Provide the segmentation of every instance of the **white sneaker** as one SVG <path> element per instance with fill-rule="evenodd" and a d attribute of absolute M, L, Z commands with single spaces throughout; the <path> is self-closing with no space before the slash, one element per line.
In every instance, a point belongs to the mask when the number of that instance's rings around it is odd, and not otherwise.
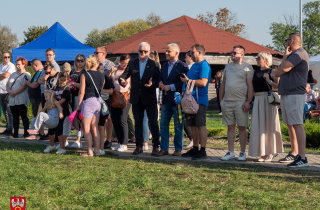
<path fill-rule="evenodd" d="M 48 153 L 55 149 L 55 146 L 51 146 L 49 144 L 43 152 L 46 153 Z"/>
<path fill-rule="evenodd" d="M 100 155 L 105 155 L 105 151 L 104 150 L 100 150 L 99 149 Z"/>
<path fill-rule="evenodd" d="M 66 154 L 66 150 L 64 149 L 59 148 L 57 152 L 55 153 L 58 154 Z"/>
<path fill-rule="evenodd" d="M 76 141 L 70 146 L 73 148 L 81 148 L 82 147 L 82 143 L 77 141 Z"/>
<path fill-rule="evenodd" d="M 221 160 L 226 161 L 233 159 L 235 159 L 235 155 L 234 152 L 229 151 L 225 156 L 221 158 Z"/>
<path fill-rule="evenodd" d="M 143 146 L 143 151 L 146 151 L 150 148 L 148 146 Z"/>
<path fill-rule="evenodd" d="M 246 159 L 246 153 L 244 152 L 240 152 L 239 156 L 237 160 L 241 161 L 245 161 Z"/>
<path fill-rule="evenodd" d="M 60 147 L 60 143 L 58 143 L 55 147 L 55 149 L 59 149 Z"/>
<path fill-rule="evenodd" d="M 65 147 L 69 146 L 69 142 L 68 141 L 65 143 Z"/>
<path fill-rule="evenodd" d="M 222 115 L 222 112 L 219 112 L 218 115 Z"/>
<path fill-rule="evenodd" d="M 116 151 L 120 148 L 121 144 L 119 142 L 116 147 L 112 148 L 113 151 Z"/>
<path fill-rule="evenodd" d="M 189 141 L 188 145 L 184 146 L 184 150 L 191 149 L 193 146 L 193 141 Z"/>
<path fill-rule="evenodd" d="M 58 143 L 56 147 L 56 149 L 59 149 L 60 147 L 60 143 Z M 65 145 L 65 147 L 69 146 L 69 142 L 66 142 Z"/>
<path fill-rule="evenodd" d="M 122 151 L 126 151 L 127 150 L 127 146 L 121 145 L 120 146 L 117 151 L 122 152 Z"/>

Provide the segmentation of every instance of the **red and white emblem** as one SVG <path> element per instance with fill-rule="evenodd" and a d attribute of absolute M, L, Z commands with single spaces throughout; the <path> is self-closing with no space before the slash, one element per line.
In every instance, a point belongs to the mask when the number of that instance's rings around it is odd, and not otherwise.
<path fill-rule="evenodd" d="M 11 197 L 10 200 L 10 204 L 11 210 L 25 210 L 26 202 L 26 198 L 24 197 Z"/>

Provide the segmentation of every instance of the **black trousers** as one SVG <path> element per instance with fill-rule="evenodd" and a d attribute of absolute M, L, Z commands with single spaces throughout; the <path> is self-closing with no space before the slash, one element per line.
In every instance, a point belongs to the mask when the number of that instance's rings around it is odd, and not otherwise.
<path fill-rule="evenodd" d="M 219 111 L 220 112 L 221 112 L 221 108 L 219 98 L 219 89 L 220 88 L 216 89 L 217 100 Z"/>
<path fill-rule="evenodd" d="M 118 141 L 118 143 L 127 145 L 128 143 L 128 125 L 127 121 L 128 115 L 131 105 L 128 101 L 126 108 L 112 108 L 111 111 L 111 117 L 113 125 Z"/>
<path fill-rule="evenodd" d="M 151 105 L 143 105 L 141 101 L 141 99 L 138 100 L 140 101 L 136 104 L 132 105 L 132 109 L 134 117 L 135 123 L 136 147 L 142 147 L 143 145 L 143 125 L 144 111 L 146 110 L 147 115 L 149 123 L 149 127 L 153 138 L 152 142 L 154 147 L 158 147 L 160 145 L 159 138 L 158 114 L 157 104 Z"/>
<path fill-rule="evenodd" d="M 13 118 L 13 124 L 14 132 L 14 136 L 17 136 L 19 132 L 19 126 L 20 120 L 20 115 L 23 123 L 24 130 L 24 134 L 28 134 L 29 124 L 29 120 L 27 116 L 27 107 L 23 104 L 20 105 L 10 106 L 10 108 Z"/>

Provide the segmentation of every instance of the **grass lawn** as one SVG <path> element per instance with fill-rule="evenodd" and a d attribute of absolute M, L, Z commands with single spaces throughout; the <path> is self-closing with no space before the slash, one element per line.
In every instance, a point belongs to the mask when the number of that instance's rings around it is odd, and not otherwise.
<path fill-rule="evenodd" d="M 8 143 L 0 142 L 0 180 L 1 184 L 0 199 L 0 209 L 10 209 L 10 198 L 15 196 L 26 197 L 26 203 L 27 209 L 158 209 L 320 209 L 319 201 L 320 191 L 320 172 L 299 171 L 271 168 L 260 166 L 236 165 L 221 163 L 207 163 L 188 161 L 175 162 L 150 159 L 141 159 L 133 158 L 125 159 L 109 154 L 103 157 L 86 158 L 80 157 L 74 152 L 69 152 L 65 155 L 45 154 L 41 152 L 46 146 L 15 143 Z"/>

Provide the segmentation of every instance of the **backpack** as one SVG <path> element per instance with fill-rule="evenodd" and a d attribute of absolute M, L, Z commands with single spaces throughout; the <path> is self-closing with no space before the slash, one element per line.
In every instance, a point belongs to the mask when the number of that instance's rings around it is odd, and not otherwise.
<path fill-rule="evenodd" d="M 191 94 L 193 90 L 194 86 L 195 80 L 189 80 L 186 88 L 185 93 L 182 99 L 181 98 L 181 102 L 182 112 L 183 112 L 187 114 L 195 114 L 198 112 L 199 108 L 199 103 L 198 105 L 194 98 Z M 198 89 L 196 86 L 197 100 L 198 98 Z"/>

